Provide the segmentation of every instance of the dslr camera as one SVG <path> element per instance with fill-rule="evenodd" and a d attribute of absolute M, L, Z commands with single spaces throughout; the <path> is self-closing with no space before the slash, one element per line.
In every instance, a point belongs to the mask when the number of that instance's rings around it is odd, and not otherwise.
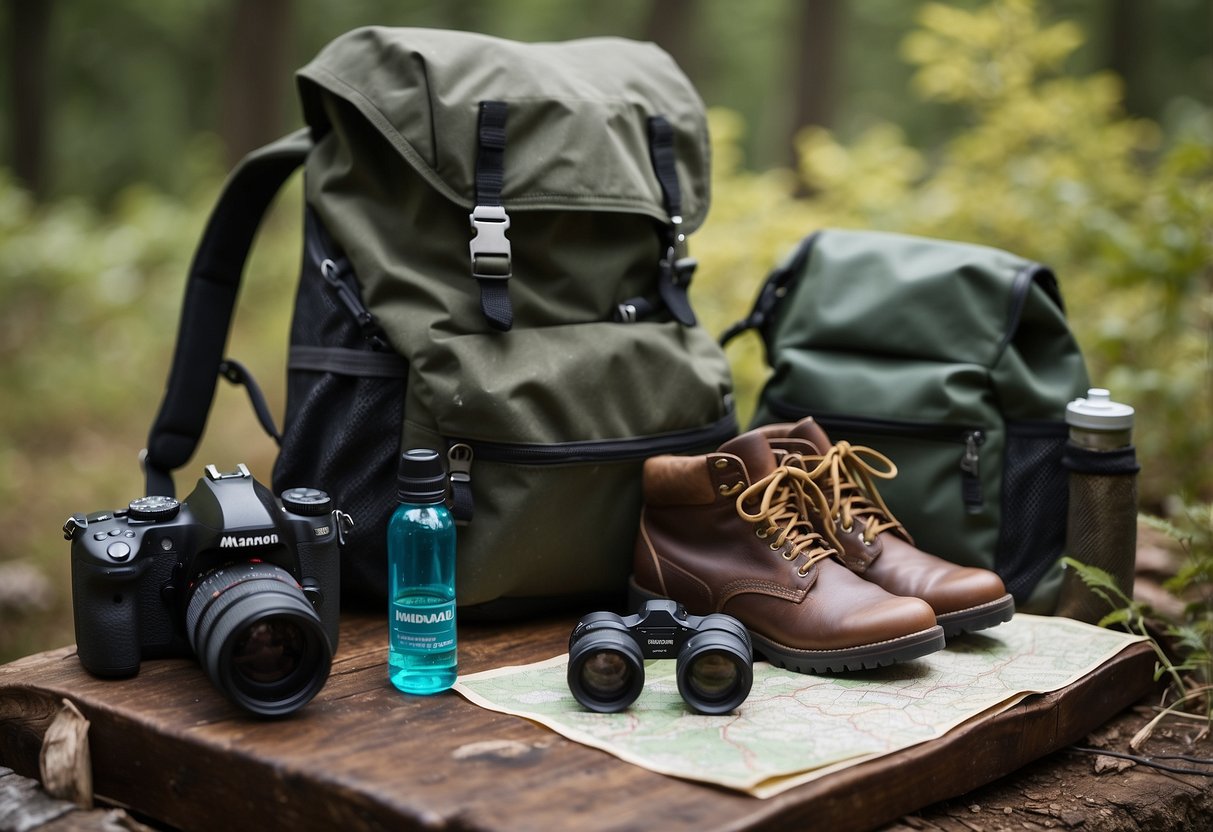
<path fill-rule="evenodd" d="M 71 545 L 73 608 L 79 660 L 89 672 L 103 677 L 133 676 L 144 659 L 195 655 L 211 681 L 229 698 L 255 715 L 276 716 L 290 714 L 311 700 L 327 680 L 338 637 L 340 578 L 339 547 L 350 520 L 322 490 L 294 487 L 277 498 L 241 464 L 235 472 L 221 473 L 211 464 L 185 501 L 157 495 L 138 498 L 122 509 L 70 516 L 63 530 Z"/>
<path fill-rule="evenodd" d="M 585 708 L 599 713 L 612 713 L 624 710 L 637 699 L 644 685 L 644 660 L 676 658 L 677 687 L 684 701 L 697 713 L 715 715 L 730 713 L 746 699 L 752 686 L 752 647 L 748 631 L 738 620 L 725 614 L 689 615 L 683 606 L 671 600 L 648 600 L 636 614 L 624 617 L 608 612 L 593 612 L 580 619 L 570 637 L 567 679 L 572 696 Z"/>

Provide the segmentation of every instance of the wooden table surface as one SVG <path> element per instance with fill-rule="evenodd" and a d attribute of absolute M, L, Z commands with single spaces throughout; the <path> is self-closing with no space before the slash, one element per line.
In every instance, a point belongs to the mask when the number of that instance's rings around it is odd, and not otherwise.
<path fill-rule="evenodd" d="M 386 624 L 381 616 L 349 615 L 342 620 L 341 643 L 328 683 L 315 700 L 291 718 L 267 722 L 247 716 L 217 692 L 192 660 L 146 661 L 138 677 L 125 680 L 96 680 L 81 669 L 73 647 L 43 653 L 0 667 L 0 764 L 36 778 L 41 737 L 66 696 L 88 717 L 96 795 L 181 829 L 264 828 L 274 829 L 611 830 L 871 829 L 938 800 L 959 795 L 1073 742 L 1144 695 L 1152 684 L 1153 654 L 1145 644 L 1134 645 L 1091 675 L 1057 693 L 1030 697 L 1008 711 L 964 725 L 943 738 L 842 771 L 766 800 L 652 773 L 565 738 L 524 719 L 483 710 L 451 691 L 432 697 L 407 697 L 390 686 L 386 677 Z M 555 618 L 518 625 L 460 624 L 460 671 L 466 673 L 542 659 L 565 652 L 573 618 Z"/>

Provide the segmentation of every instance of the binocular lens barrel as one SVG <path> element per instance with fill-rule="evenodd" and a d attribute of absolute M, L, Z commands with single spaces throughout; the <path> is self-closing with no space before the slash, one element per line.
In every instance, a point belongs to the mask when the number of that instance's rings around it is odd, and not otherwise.
<path fill-rule="evenodd" d="M 684 700 L 699 714 L 718 715 L 732 712 L 747 698 L 752 686 L 752 656 L 746 646 L 730 634 L 717 631 L 705 631 L 695 635 L 685 644 L 678 660 L 677 677 L 679 690 Z"/>
<path fill-rule="evenodd" d="M 571 648 L 567 676 L 570 690 L 580 704 L 590 710 L 601 713 L 612 713 L 624 710 L 635 701 L 643 688 L 644 676 L 643 658 L 640 649 L 626 631 L 600 630 L 589 634 Z"/>

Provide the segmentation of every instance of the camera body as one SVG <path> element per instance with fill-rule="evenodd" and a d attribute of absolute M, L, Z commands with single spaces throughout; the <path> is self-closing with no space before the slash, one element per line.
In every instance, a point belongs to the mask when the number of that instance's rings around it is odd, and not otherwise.
<path fill-rule="evenodd" d="M 88 671 L 98 676 L 126 676 L 136 673 L 143 658 L 194 656 L 196 644 L 187 621 L 196 589 L 217 597 L 248 578 L 284 582 L 288 591 L 307 599 L 319 620 L 329 654 L 337 648 L 340 586 L 340 542 L 348 516 L 333 508 L 326 493 L 310 488 L 289 489 L 278 499 L 242 465 L 233 473 L 220 473 L 212 464 L 184 502 L 156 495 L 133 500 L 125 510 L 71 515 L 63 529 L 71 545 L 73 608 L 79 660 Z M 202 596 L 194 606 L 201 609 L 206 599 Z"/>
<path fill-rule="evenodd" d="M 683 606 L 671 600 L 649 600 L 635 614 L 624 617 L 608 612 L 593 612 L 580 619 L 570 635 L 568 681 L 571 692 L 580 704 L 594 711 L 609 713 L 624 710 L 638 697 L 644 682 L 643 660 L 677 659 L 677 686 L 685 702 L 695 711 L 705 714 L 731 713 L 748 696 L 752 683 L 752 647 L 748 631 L 737 619 L 720 613 L 703 616 L 689 615 Z"/>

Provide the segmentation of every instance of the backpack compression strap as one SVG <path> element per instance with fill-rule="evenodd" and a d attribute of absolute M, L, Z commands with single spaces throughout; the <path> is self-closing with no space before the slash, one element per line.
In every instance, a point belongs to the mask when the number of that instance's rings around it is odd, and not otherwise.
<path fill-rule="evenodd" d="M 478 149 L 475 171 L 475 206 L 470 216 L 471 225 L 477 234 L 470 240 L 471 273 L 479 284 L 482 313 L 490 325 L 502 332 L 512 328 L 513 315 L 508 286 L 512 271 L 510 242 L 506 235 L 511 223 L 502 201 L 506 131 L 507 103 L 499 101 L 481 101 L 478 125 Z"/>
<path fill-rule="evenodd" d="M 630 298 L 619 304 L 614 314 L 615 321 L 631 323 L 646 318 L 664 306 L 675 320 L 686 326 L 695 326 L 696 319 L 689 301 L 688 288 L 697 264 L 696 260 L 687 256 L 686 236 L 682 229 L 682 193 L 676 165 L 677 160 L 673 127 L 664 116 L 656 115 L 646 120 L 651 163 L 662 194 L 663 204 L 670 221 L 660 229 L 661 255 L 658 265 L 658 300 L 642 297 Z"/>
<path fill-rule="evenodd" d="M 665 234 L 664 255 L 661 260 L 658 287 L 661 298 L 675 320 L 686 326 L 693 326 L 697 323 L 689 302 L 688 289 L 697 261 L 687 256 L 686 237 L 682 230 L 682 195 L 676 167 L 676 156 L 673 127 L 664 116 L 657 115 L 648 118 L 648 127 L 651 162 L 662 191 L 664 206 L 670 221 Z"/>
<path fill-rule="evenodd" d="M 232 172 L 210 216 L 189 271 L 175 351 L 161 407 L 151 429 L 143 459 L 149 495 L 174 495 L 171 473 L 186 464 L 197 449 L 214 396 L 242 274 L 255 233 L 272 200 L 286 180 L 301 165 L 312 146 L 309 130 L 301 129 L 247 155 Z"/>

